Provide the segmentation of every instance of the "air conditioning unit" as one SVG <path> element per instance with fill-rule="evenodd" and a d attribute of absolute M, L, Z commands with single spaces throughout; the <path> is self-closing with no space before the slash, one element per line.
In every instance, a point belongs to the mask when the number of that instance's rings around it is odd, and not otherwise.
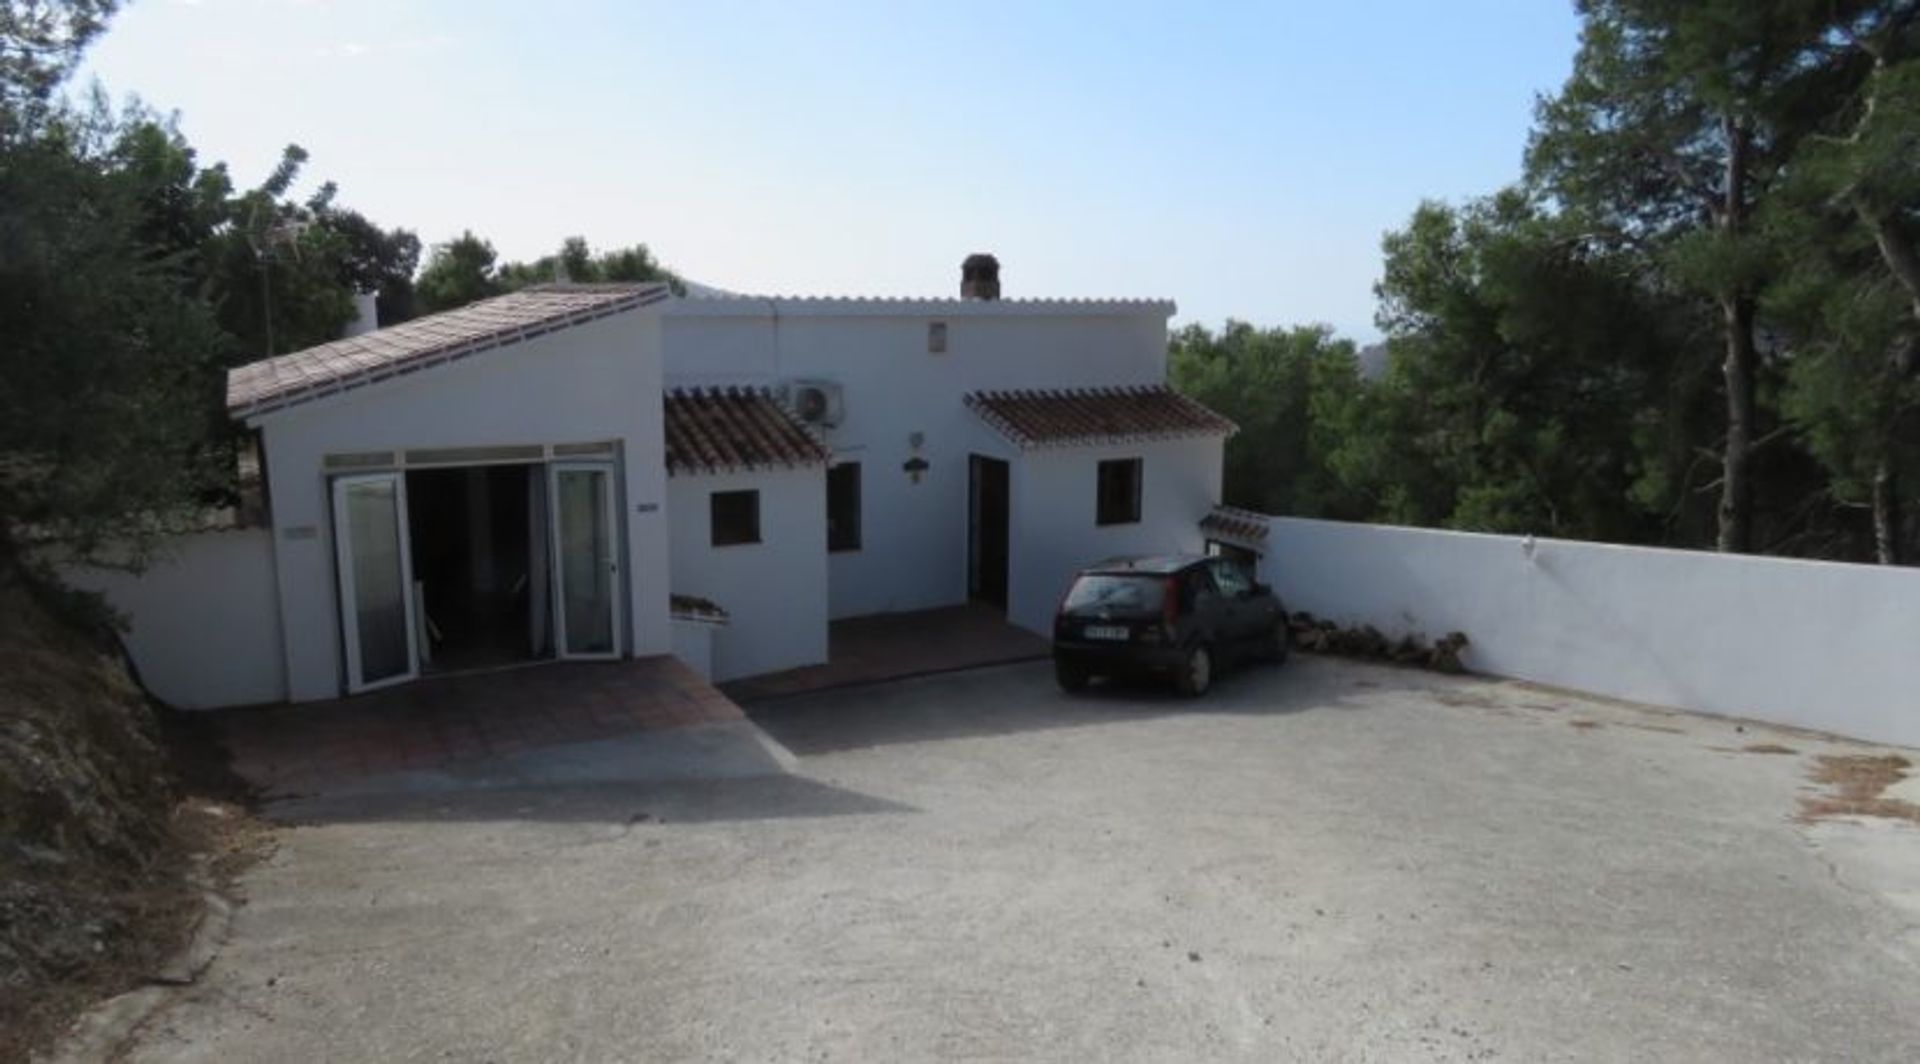
<path fill-rule="evenodd" d="M 836 427 L 843 420 L 844 408 L 841 386 L 837 382 L 818 380 L 793 380 L 785 388 L 787 404 L 804 423 L 820 427 Z"/>

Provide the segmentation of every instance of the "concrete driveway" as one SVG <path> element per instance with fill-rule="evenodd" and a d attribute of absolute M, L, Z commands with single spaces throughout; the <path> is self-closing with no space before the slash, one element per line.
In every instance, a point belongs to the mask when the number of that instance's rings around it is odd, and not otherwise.
<path fill-rule="evenodd" d="M 143 1028 L 129 1055 L 135 1060 L 906 1060 L 925 1059 L 1920 1060 L 1920 884 L 1920 831 L 1905 826 L 1803 825 L 1793 821 L 1812 755 L 1855 748 L 1719 721 L 1579 699 L 1511 684 L 1299 658 L 1286 668 L 1235 675 L 1199 704 L 1141 691 L 1061 697 L 1044 664 L 1018 665 L 814 696 L 760 707 L 754 716 L 798 758 L 797 771 L 754 778 L 350 798 L 278 808 L 291 822 L 277 854 L 251 875 L 232 941 L 204 978 Z M 1743 752 L 1757 742 L 1791 746 L 1792 755 Z"/>

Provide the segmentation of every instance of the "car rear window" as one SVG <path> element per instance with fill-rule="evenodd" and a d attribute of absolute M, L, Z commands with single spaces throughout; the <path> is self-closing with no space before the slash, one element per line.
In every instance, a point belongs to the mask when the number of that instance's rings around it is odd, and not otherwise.
<path fill-rule="evenodd" d="M 1064 604 L 1066 610 L 1108 609 L 1118 611 L 1156 612 L 1162 608 L 1165 589 L 1165 578 L 1156 576 L 1131 576 L 1091 574 L 1080 576 L 1073 585 Z"/>

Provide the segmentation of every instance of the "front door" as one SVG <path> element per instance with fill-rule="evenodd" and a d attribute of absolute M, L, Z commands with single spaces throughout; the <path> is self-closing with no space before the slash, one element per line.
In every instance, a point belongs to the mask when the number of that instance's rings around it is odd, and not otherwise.
<path fill-rule="evenodd" d="M 969 597 L 1004 609 L 1007 605 L 1008 589 L 1010 515 L 1009 465 L 1006 461 L 979 455 L 971 455 L 969 474 Z"/>
<path fill-rule="evenodd" d="M 412 679 L 418 675 L 415 613 L 404 478 L 399 472 L 337 477 L 332 484 L 335 548 L 349 692 L 360 692 Z"/>
<path fill-rule="evenodd" d="M 610 659 L 620 653 L 620 574 L 613 468 L 610 463 L 555 463 L 549 467 L 553 570 L 554 642 L 559 658 Z"/>

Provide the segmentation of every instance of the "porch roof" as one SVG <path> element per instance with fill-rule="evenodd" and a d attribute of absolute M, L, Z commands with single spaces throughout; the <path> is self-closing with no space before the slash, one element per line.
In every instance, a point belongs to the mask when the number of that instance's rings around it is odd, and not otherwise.
<path fill-rule="evenodd" d="M 250 417 L 319 398 L 665 300 L 670 293 L 666 284 L 539 285 L 451 310 L 244 365 L 228 372 L 227 409 L 233 417 Z"/>
<path fill-rule="evenodd" d="M 673 388 L 665 394 L 665 458 L 670 475 L 823 465 L 831 460 L 831 451 L 766 389 L 734 386 Z"/>
<path fill-rule="evenodd" d="M 1270 533 L 1267 515 L 1226 505 L 1218 505 L 1198 522 L 1201 532 L 1210 538 L 1254 546 L 1262 546 Z"/>
<path fill-rule="evenodd" d="M 1023 448 L 1072 446 L 1195 436 L 1229 435 L 1238 430 L 1232 421 L 1164 385 L 1128 387 L 973 392 L 966 395 L 965 404 L 1003 435 Z"/>

